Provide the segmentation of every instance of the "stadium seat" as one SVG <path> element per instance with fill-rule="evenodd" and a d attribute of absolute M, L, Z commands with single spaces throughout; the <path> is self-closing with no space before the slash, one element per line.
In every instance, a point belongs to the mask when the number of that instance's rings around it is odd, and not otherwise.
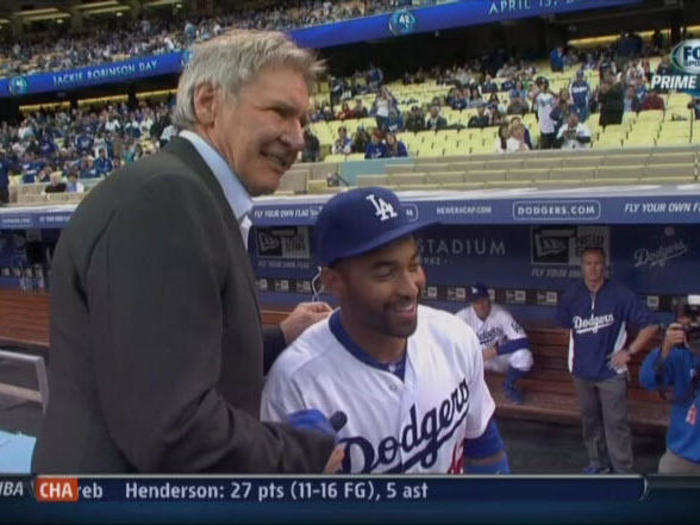
<path fill-rule="evenodd" d="M 388 175 L 357 175 L 357 187 L 383 186 L 388 186 Z"/>

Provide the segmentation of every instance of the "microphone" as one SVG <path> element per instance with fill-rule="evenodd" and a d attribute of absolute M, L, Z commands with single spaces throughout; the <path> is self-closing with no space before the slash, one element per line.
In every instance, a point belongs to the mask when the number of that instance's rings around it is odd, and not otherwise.
<path fill-rule="evenodd" d="M 329 419 L 329 421 L 334 431 L 337 432 L 341 430 L 345 426 L 347 422 L 347 415 L 342 411 L 338 411 L 333 413 Z"/>

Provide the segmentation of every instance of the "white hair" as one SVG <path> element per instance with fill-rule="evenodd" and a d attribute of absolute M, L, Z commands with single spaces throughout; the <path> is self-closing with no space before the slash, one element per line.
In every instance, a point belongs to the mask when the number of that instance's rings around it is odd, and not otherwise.
<path fill-rule="evenodd" d="M 175 108 L 172 117 L 172 124 L 183 129 L 193 129 L 197 123 L 194 100 L 197 87 L 204 83 L 224 89 L 226 94 L 237 95 L 245 84 L 253 80 L 260 71 L 269 66 L 286 66 L 300 72 L 304 77 L 308 87 L 313 87 L 318 77 L 324 70 L 324 63 L 317 59 L 314 52 L 298 47 L 285 33 L 272 31 L 233 30 L 225 34 L 195 46 L 189 62 L 185 67 L 179 79 Z"/>

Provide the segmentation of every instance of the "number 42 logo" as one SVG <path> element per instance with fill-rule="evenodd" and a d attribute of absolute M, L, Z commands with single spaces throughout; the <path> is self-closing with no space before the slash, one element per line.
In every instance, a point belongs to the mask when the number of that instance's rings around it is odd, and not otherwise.
<path fill-rule="evenodd" d="M 370 194 L 365 197 L 369 201 L 374 205 L 375 209 L 375 215 L 379 217 L 382 222 L 387 220 L 398 216 L 392 204 L 388 203 L 382 198 L 376 198 L 374 194 Z"/>

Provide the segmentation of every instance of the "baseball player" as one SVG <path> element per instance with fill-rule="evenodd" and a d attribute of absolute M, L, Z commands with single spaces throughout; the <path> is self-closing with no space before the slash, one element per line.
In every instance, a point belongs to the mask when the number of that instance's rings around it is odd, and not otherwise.
<path fill-rule="evenodd" d="M 478 341 L 472 330 L 452 314 L 417 304 L 426 282 L 413 232 L 424 225 L 410 218 L 393 192 L 384 188 L 359 188 L 332 197 L 320 212 L 314 231 L 316 255 L 322 267 L 324 286 L 334 294 L 341 306 L 327 319 L 308 328 L 278 359 L 271 369 L 263 392 L 261 412 L 262 420 L 285 421 L 293 413 L 316 410 L 331 421 L 338 443 L 346 445 L 342 472 L 363 473 L 507 473 L 509 469 L 503 443 L 492 417 L 495 405 L 483 377 L 483 361 Z"/>
<path fill-rule="evenodd" d="M 487 287 L 480 282 L 469 288 L 469 297 L 471 305 L 459 311 L 455 314 L 474 330 L 480 342 L 484 360 L 485 369 L 500 373 L 506 373 L 506 379 L 504 385 L 504 393 L 509 400 L 516 404 L 523 404 L 523 396 L 517 385 L 517 381 L 529 371 L 533 364 L 533 359 L 528 338 L 524 331 L 507 310 L 496 304 L 492 304 Z"/>

